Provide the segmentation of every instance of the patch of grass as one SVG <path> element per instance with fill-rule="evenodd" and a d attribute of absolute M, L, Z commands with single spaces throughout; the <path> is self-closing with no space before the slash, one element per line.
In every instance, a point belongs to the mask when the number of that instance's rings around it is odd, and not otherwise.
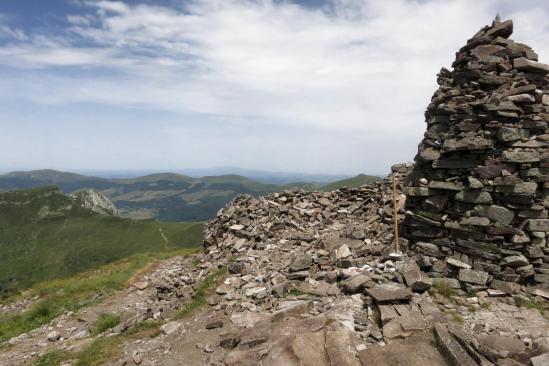
<path fill-rule="evenodd" d="M 96 339 L 92 344 L 77 355 L 76 358 L 75 366 L 98 366 L 120 358 L 122 353 L 120 345 L 122 344 L 122 337 L 118 336 L 113 337 L 104 337 Z"/>
<path fill-rule="evenodd" d="M 66 277 L 140 253 L 155 252 L 163 252 L 185 248 L 197 248 L 201 246 L 202 240 L 203 222 L 160 222 L 149 220 L 134 220 L 111 216 L 99 215 L 81 206 L 78 202 L 63 194 L 55 186 L 37 189 L 6 192 L 0 192 L 0 297 L 9 297 L 42 281 Z"/>
<path fill-rule="evenodd" d="M 94 322 L 90 329 L 90 334 L 94 337 L 99 334 L 109 329 L 113 328 L 119 324 L 121 320 L 119 315 L 115 314 L 107 313 L 102 313 L 98 319 Z"/>
<path fill-rule="evenodd" d="M 464 324 L 464 320 L 460 315 L 456 313 L 452 313 L 451 315 L 452 317 L 452 321 L 453 321 L 458 324 L 462 325 Z"/>
<path fill-rule="evenodd" d="M 448 299 L 452 299 L 453 297 L 457 295 L 457 290 L 453 288 L 447 284 L 443 282 L 435 282 L 432 287 L 431 290 L 431 294 L 433 294 L 435 290 L 437 292 L 443 296 Z"/>
<path fill-rule="evenodd" d="M 63 361 L 70 360 L 74 360 L 74 366 L 97 366 L 102 365 L 120 358 L 122 354 L 121 346 L 124 340 L 137 339 L 141 339 L 147 337 L 152 338 L 160 334 L 160 327 L 163 323 L 159 321 L 146 321 L 135 324 L 117 336 L 97 338 L 91 345 L 77 353 L 72 353 L 64 351 L 53 351 L 42 356 L 35 361 L 31 366 L 59 366 Z M 105 319 L 110 318 L 110 316 L 103 318 Z"/>
<path fill-rule="evenodd" d="M 0 315 L 0 343 L 13 337 L 26 332 L 49 322 L 66 311 L 76 311 L 83 307 L 99 301 L 114 291 L 122 289 L 130 278 L 148 265 L 157 260 L 177 255 L 184 255 L 192 253 L 197 250 L 184 249 L 170 252 L 141 254 L 132 256 L 111 264 L 67 278 L 48 281 L 39 284 L 27 291 L 25 295 L 29 297 L 39 295 L 41 299 L 29 309 L 19 314 Z"/>
<path fill-rule="evenodd" d="M 541 301 L 537 301 L 534 299 L 529 298 L 524 296 L 514 296 L 513 299 L 514 297 L 515 304 L 519 307 L 538 310 L 543 315 L 544 311 L 549 310 L 549 307 L 545 302 Z"/>
<path fill-rule="evenodd" d="M 225 276 L 227 272 L 226 268 L 222 268 L 212 272 L 199 282 L 197 287 L 193 295 L 191 300 L 187 302 L 179 309 L 174 312 L 173 319 L 179 319 L 191 313 L 205 304 L 206 298 L 206 292 L 220 282 L 221 279 Z"/>
<path fill-rule="evenodd" d="M 300 296 L 305 294 L 305 293 L 296 288 L 292 288 L 288 291 L 288 295 L 293 296 Z"/>
<path fill-rule="evenodd" d="M 148 321 L 143 321 L 135 324 L 124 332 L 124 336 L 132 337 L 138 335 L 145 335 L 149 337 L 149 338 L 153 338 L 161 334 L 160 328 L 163 323 L 162 321 L 150 320 L 146 320 Z"/>
<path fill-rule="evenodd" d="M 482 309 L 486 310 L 490 310 L 491 306 L 489 303 L 485 302 L 486 303 L 482 303 L 480 306 Z"/>
<path fill-rule="evenodd" d="M 236 261 L 236 256 L 232 255 L 228 257 L 227 261 L 228 263 L 232 263 Z"/>
<path fill-rule="evenodd" d="M 57 350 L 45 354 L 37 359 L 36 361 L 32 363 L 32 366 L 59 366 L 62 362 L 67 360 L 71 358 L 70 353 L 63 351 Z"/>
<path fill-rule="evenodd" d="M 147 337 L 152 338 L 160 334 L 160 327 L 162 323 L 157 321 L 144 321 L 134 325 L 119 335 L 111 337 L 104 337 L 96 339 L 90 346 L 72 357 L 76 359 L 75 366 L 97 366 L 102 365 L 110 361 L 118 360 L 122 354 L 122 350 L 121 346 L 124 340 L 133 339 L 141 339 Z"/>

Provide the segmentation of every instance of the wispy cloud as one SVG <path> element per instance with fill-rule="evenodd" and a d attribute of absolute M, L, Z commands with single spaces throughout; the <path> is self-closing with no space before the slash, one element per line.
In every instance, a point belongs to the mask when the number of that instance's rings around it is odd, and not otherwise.
<path fill-rule="evenodd" d="M 422 113 L 436 85 L 435 74 L 441 67 L 450 65 L 455 51 L 480 27 L 490 22 L 497 11 L 505 10 L 504 17 L 514 17 L 516 22 L 516 39 L 532 45 L 543 59 L 549 57 L 549 7 L 545 1 L 528 1 L 526 7 L 511 1 L 485 0 L 413 1 L 331 0 L 322 8 L 305 7 L 287 2 L 240 0 L 202 0 L 182 3 L 179 8 L 131 4 L 119 1 L 84 1 L 85 13 L 67 17 L 67 26 L 62 34 L 28 34 L 6 27 L 0 17 L 0 36 L 8 35 L 12 38 L 0 48 L 0 63 L 11 68 L 41 69 L 42 87 L 14 80 L 0 81 L 17 87 L 15 93 L 39 103 L 93 102 L 116 106 L 129 105 L 194 115 L 200 120 L 200 116 L 213 116 L 244 125 L 267 124 L 363 134 L 389 142 L 391 134 L 397 134 L 407 142 L 401 149 L 408 154 L 418 142 L 424 128 Z M 87 71 L 65 75 L 59 71 L 68 68 Z"/>

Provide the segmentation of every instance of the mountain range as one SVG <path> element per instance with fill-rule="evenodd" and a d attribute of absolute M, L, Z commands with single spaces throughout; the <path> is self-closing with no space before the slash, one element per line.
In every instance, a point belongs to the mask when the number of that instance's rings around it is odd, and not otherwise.
<path fill-rule="evenodd" d="M 137 219 L 155 219 L 163 221 L 201 221 L 214 217 L 218 210 L 229 202 L 238 194 L 250 194 L 255 196 L 297 188 L 309 190 L 333 190 L 343 186 L 357 186 L 381 179 L 374 176 L 363 175 L 331 183 L 327 186 L 309 182 L 299 182 L 283 184 L 263 183 L 240 175 L 232 174 L 216 176 L 207 176 L 198 178 L 174 173 L 161 173 L 132 178 L 103 178 L 53 170 L 35 170 L 33 171 L 19 171 L 0 175 L 0 191 L 34 188 L 48 186 L 58 186 L 64 193 L 69 194 L 86 189 L 95 189 L 113 201 L 122 217 Z"/>

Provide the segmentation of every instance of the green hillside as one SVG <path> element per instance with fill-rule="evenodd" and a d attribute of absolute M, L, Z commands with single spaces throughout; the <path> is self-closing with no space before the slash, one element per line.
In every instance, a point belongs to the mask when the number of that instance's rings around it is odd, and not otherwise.
<path fill-rule="evenodd" d="M 343 187 L 358 187 L 374 182 L 382 180 L 380 177 L 361 174 L 357 175 L 357 176 L 350 178 L 337 181 L 329 184 L 322 187 L 322 190 L 327 191 L 333 191 Z"/>
<path fill-rule="evenodd" d="M 218 210 L 228 203 L 238 194 L 262 195 L 283 190 L 288 188 L 305 187 L 302 183 L 286 185 L 266 184 L 238 175 L 209 176 L 201 178 L 195 178 L 183 175 L 171 173 L 154 174 L 131 179 L 109 179 L 85 176 L 77 174 L 61 172 L 53 170 L 40 170 L 25 172 L 17 172 L 0 175 L 0 191 L 6 191 L 14 189 L 26 189 L 54 185 L 59 187 L 66 194 L 85 189 L 96 189 L 111 199 L 116 205 L 123 217 L 138 219 L 157 219 L 163 221 L 197 221 L 206 220 L 214 217 Z"/>
<path fill-rule="evenodd" d="M 103 264 L 138 253 L 169 251 L 182 248 L 197 247 L 201 245 L 202 223 L 183 223 L 159 222 L 148 220 L 140 221 L 96 214 L 84 208 L 77 202 L 61 193 L 54 186 L 36 189 L 5 192 L 0 194 L 0 275 L 0 296 L 28 287 L 37 282 L 67 276 Z"/>

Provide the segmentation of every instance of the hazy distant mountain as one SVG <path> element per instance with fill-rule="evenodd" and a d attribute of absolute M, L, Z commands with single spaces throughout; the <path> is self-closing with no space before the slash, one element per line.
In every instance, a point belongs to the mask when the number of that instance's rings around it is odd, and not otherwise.
<path fill-rule="evenodd" d="M 262 195 L 292 188 L 317 189 L 336 189 L 343 186 L 360 185 L 379 178 L 361 175 L 352 179 L 338 181 L 324 188 L 323 185 L 308 182 L 280 184 L 263 183 L 244 176 L 235 174 L 206 176 L 199 178 L 173 173 L 159 173 L 133 178 L 123 178 L 113 179 L 89 176 L 52 170 L 38 170 L 25 172 L 21 171 L 0 175 L 0 191 L 57 185 L 65 193 L 69 194 L 86 189 L 96 189 L 114 202 L 122 216 L 137 219 L 157 219 L 165 221 L 198 221 L 213 218 L 218 210 L 229 202 L 238 194 Z"/>
<path fill-rule="evenodd" d="M 337 181 L 333 182 L 322 187 L 322 190 L 327 191 L 331 191 L 336 190 L 343 187 L 357 187 L 371 183 L 376 181 L 380 181 L 381 179 L 380 177 L 362 174 L 357 175 L 357 176 Z"/>
<path fill-rule="evenodd" d="M 220 208 L 233 199 L 236 194 L 248 193 L 254 195 L 260 195 L 295 187 L 311 187 L 304 183 L 295 183 L 287 186 L 261 183 L 245 177 L 237 175 L 209 176 L 198 178 L 172 173 L 162 173 L 127 179 L 110 179 L 56 171 L 52 170 L 39 170 L 24 172 L 13 172 L 0 176 L 0 190 L 24 189 L 56 185 L 64 192 L 68 194 L 85 189 L 94 189 L 101 192 L 115 203 L 122 216 L 141 219 L 153 218 L 166 221 L 197 221 L 212 218 Z"/>
<path fill-rule="evenodd" d="M 202 168 L 180 169 L 170 170 L 174 173 L 180 174 L 195 178 L 207 176 L 218 176 L 235 174 L 249 178 L 258 182 L 272 184 L 287 184 L 295 182 L 305 182 L 323 184 L 351 177 L 350 175 L 338 174 L 314 174 L 290 172 L 275 172 L 240 168 L 236 167 L 218 167 L 216 168 Z M 83 170 L 79 173 L 89 176 L 93 176 L 105 178 L 133 178 L 158 173 L 154 170 Z"/>

